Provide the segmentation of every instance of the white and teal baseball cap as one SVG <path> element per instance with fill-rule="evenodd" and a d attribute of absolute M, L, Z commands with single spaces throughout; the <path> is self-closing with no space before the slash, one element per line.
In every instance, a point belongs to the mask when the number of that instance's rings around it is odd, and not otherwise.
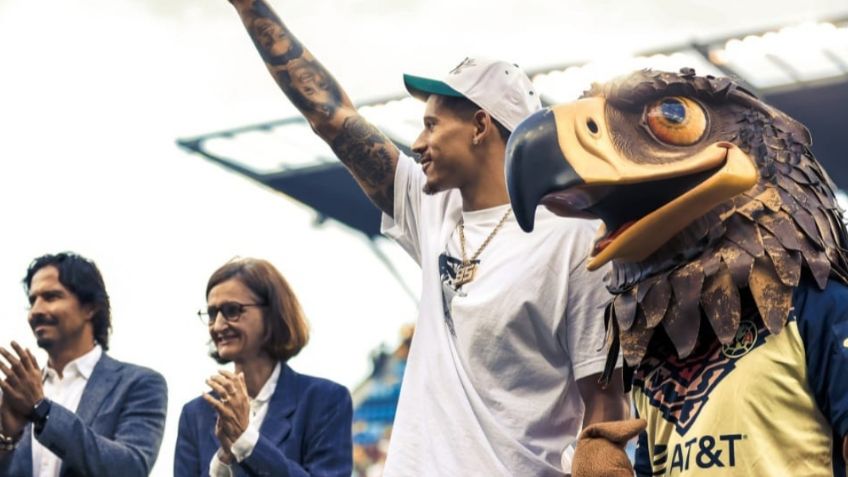
<path fill-rule="evenodd" d="M 404 85 L 413 97 L 424 100 L 432 94 L 467 98 L 489 114 L 511 132 L 525 118 L 542 107 L 539 96 L 528 76 L 516 65 L 502 61 L 496 61 L 477 58 L 465 58 L 460 64 L 453 68 L 443 80 L 439 80 L 404 74 Z"/>

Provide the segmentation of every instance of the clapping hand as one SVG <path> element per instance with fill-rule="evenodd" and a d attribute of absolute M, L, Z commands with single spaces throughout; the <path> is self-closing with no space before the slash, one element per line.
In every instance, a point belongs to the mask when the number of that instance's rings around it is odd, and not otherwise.
<path fill-rule="evenodd" d="M 231 449 L 232 445 L 245 431 L 249 423 L 250 411 L 250 402 L 243 374 L 235 374 L 223 370 L 209 378 L 205 382 L 217 393 L 218 399 L 208 392 L 202 396 L 215 409 L 218 415 L 215 429 L 215 433 L 221 444 L 221 448 L 218 456 L 223 463 L 228 464 L 232 462 L 232 454 Z"/>
<path fill-rule="evenodd" d="M 10 346 L 16 351 L 17 357 L 5 348 L 0 347 L 0 353 L 7 362 L 8 366 L 0 360 L 0 369 L 6 378 L 0 382 L 0 388 L 3 392 L 3 407 L 5 413 L 10 413 L 25 420 L 31 413 L 36 403 L 43 399 L 42 374 L 36 359 L 32 353 L 27 349 L 22 348 L 19 344 L 13 341 Z M 4 429 L 7 420 L 12 418 L 8 415 L 4 415 Z"/>

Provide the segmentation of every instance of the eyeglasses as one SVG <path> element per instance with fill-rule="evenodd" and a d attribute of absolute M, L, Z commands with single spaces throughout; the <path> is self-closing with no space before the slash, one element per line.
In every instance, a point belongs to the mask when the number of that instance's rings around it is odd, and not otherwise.
<path fill-rule="evenodd" d="M 210 306 L 205 310 L 199 310 L 197 314 L 201 321 L 210 326 L 216 321 L 219 311 L 226 321 L 231 322 L 237 321 L 242 315 L 246 307 L 263 307 L 266 305 L 252 303 L 244 304 L 236 302 L 225 302 L 218 306 Z"/>

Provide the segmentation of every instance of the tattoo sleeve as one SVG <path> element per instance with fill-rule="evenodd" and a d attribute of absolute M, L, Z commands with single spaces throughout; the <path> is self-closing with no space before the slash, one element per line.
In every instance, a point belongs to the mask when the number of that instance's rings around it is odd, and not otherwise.
<path fill-rule="evenodd" d="M 254 0 L 239 10 L 243 22 L 254 44 L 269 70 L 279 86 L 297 108 L 312 122 L 330 119 L 339 107 L 351 104 L 330 73 L 303 47 L 264 0 Z"/>
<path fill-rule="evenodd" d="M 341 131 L 330 144 L 333 150 L 356 178 L 360 185 L 379 208 L 389 215 L 393 215 L 394 185 L 394 176 L 397 157 L 397 152 L 394 145 L 376 128 L 359 115 L 355 115 L 345 118 Z"/>
<path fill-rule="evenodd" d="M 374 203 L 386 213 L 392 215 L 394 173 L 397 161 L 398 151 L 392 142 L 357 113 L 352 103 L 340 86 L 332 76 L 293 35 L 264 0 L 231 0 L 236 7 L 255 46 L 277 84 L 299 111 L 303 114 L 317 134 L 329 144 Z"/>

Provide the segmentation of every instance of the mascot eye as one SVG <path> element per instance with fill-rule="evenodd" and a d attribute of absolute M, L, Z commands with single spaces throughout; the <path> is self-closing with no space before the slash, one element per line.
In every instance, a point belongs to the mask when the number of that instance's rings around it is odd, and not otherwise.
<path fill-rule="evenodd" d="M 705 112 L 697 102 L 684 97 L 665 97 L 648 105 L 645 111 L 645 120 L 648 127 L 657 139 L 668 144 L 678 146 L 687 146 L 696 143 L 705 133 L 707 124 Z"/>

